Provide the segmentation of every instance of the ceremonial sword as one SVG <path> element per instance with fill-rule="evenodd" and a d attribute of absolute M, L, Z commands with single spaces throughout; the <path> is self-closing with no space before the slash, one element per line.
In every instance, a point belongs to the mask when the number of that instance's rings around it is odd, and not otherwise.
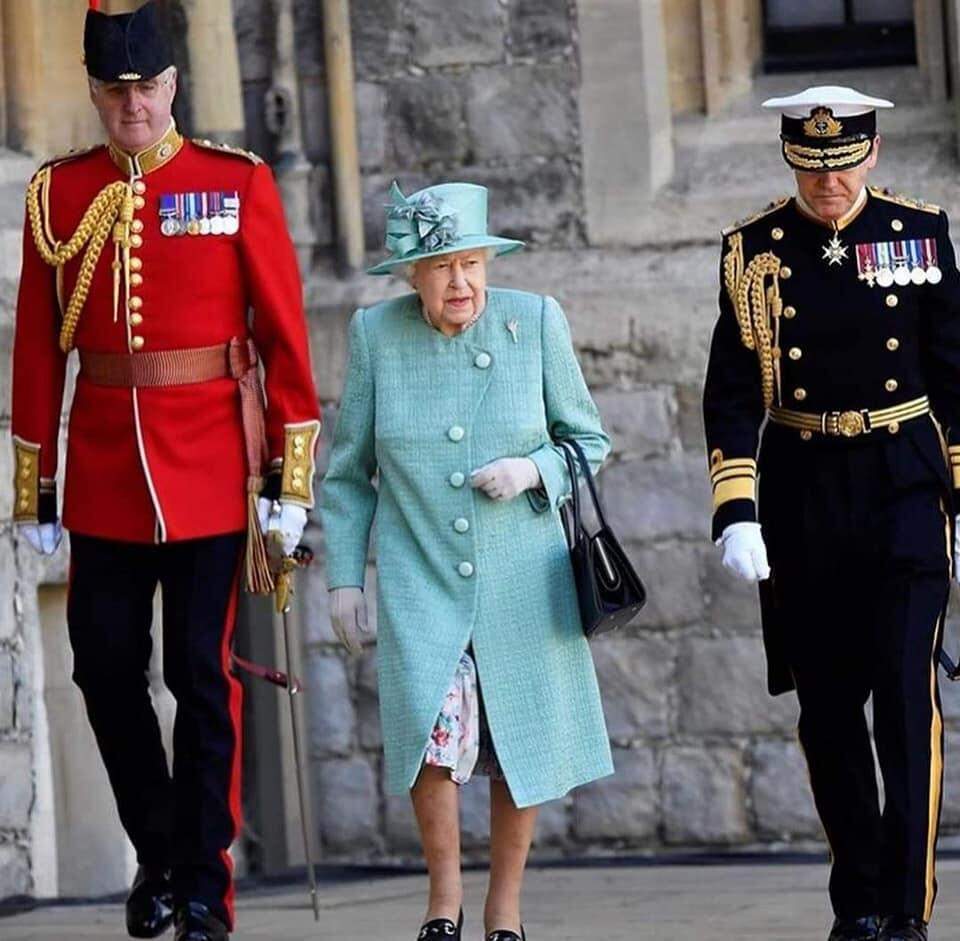
<path fill-rule="evenodd" d="M 295 696 L 302 691 L 302 685 L 294 676 L 290 625 L 289 621 L 290 603 L 293 596 L 293 573 L 298 569 L 305 569 L 313 562 L 314 554 L 308 546 L 301 544 L 288 556 L 284 555 L 279 562 L 279 568 L 275 575 L 275 599 L 276 611 L 282 617 L 285 657 L 288 679 L 285 685 L 288 696 L 302 835 L 312 908 L 315 921 L 319 922 L 319 905 L 316 876 L 311 847 L 312 821 L 311 805 L 304 792 L 304 768 Z"/>

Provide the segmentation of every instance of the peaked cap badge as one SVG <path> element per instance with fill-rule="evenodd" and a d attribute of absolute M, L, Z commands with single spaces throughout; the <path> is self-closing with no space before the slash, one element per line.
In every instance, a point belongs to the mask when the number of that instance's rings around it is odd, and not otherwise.
<path fill-rule="evenodd" d="M 831 138 L 839 136 L 843 130 L 843 124 L 835 118 L 831 109 L 826 107 L 820 107 L 812 111 L 809 119 L 804 122 L 803 131 L 806 137 Z"/>

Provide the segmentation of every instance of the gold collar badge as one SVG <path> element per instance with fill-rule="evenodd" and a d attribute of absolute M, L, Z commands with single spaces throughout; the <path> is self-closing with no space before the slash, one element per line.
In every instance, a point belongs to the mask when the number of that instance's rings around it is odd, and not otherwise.
<path fill-rule="evenodd" d="M 804 122 L 803 131 L 805 136 L 819 138 L 831 138 L 839 136 L 843 130 L 843 125 L 834 117 L 831 108 L 821 107 L 812 111 L 809 119 Z"/>

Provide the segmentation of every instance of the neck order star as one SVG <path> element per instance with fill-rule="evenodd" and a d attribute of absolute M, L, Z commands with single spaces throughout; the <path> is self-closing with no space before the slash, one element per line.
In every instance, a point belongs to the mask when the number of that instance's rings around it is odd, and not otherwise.
<path fill-rule="evenodd" d="M 826 260 L 830 266 L 837 265 L 841 265 L 844 260 L 848 258 L 848 247 L 843 245 L 840 241 L 839 236 L 839 230 L 835 229 L 833 237 L 827 244 L 823 246 L 823 260 Z"/>

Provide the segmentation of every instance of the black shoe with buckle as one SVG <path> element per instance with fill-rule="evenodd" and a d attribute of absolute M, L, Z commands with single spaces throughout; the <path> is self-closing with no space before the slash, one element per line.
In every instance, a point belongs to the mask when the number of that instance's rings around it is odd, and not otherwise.
<path fill-rule="evenodd" d="M 175 919 L 176 925 L 175 941 L 227 941 L 229 936 L 227 927 L 220 919 L 213 915 L 208 907 L 200 902 L 192 901 L 182 906 L 178 906 Z"/>
<path fill-rule="evenodd" d="M 155 938 L 167 931 L 173 921 L 173 897 L 170 871 L 162 868 L 142 864 L 138 869 L 125 905 L 127 933 L 134 938 Z"/>
<path fill-rule="evenodd" d="M 525 930 L 521 924 L 521 934 L 519 935 L 511 930 L 495 930 L 489 933 L 486 937 L 486 941 L 526 941 Z"/>
<path fill-rule="evenodd" d="M 433 919 L 423 924 L 418 935 L 418 941 L 443 941 L 448 938 L 452 938 L 456 941 L 460 941 L 464 918 L 462 908 L 457 923 L 445 918 Z"/>
<path fill-rule="evenodd" d="M 928 937 L 927 927 L 923 919 L 915 916 L 902 915 L 886 916 L 882 923 L 878 937 L 880 941 L 927 941 Z"/>
<path fill-rule="evenodd" d="M 856 918 L 836 918 L 833 927 L 827 941 L 877 941 L 880 928 L 880 919 L 876 916 L 870 915 Z"/>

